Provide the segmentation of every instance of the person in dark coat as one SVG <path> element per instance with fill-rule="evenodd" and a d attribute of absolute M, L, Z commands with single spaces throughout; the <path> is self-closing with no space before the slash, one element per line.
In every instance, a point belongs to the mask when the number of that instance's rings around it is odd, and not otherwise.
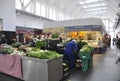
<path fill-rule="evenodd" d="M 67 42 L 65 47 L 64 54 L 64 60 L 67 61 L 68 61 L 70 70 L 73 70 L 74 64 L 74 55 L 73 54 L 74 50 L 78 51 L 77 45 L 76 44 L 76 40 L 72 40 L 72 41 Z"/>
<path fill-rule="evenodd" d="M 3 33 L 1 40 L 1 44 L 3 44 L 7 43 L 7 40 L 4 34 Z"/>

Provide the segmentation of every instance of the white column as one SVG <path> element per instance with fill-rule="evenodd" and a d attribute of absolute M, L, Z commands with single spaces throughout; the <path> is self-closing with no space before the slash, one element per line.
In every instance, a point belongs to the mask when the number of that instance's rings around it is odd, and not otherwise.
<path fill-rule="evenodd" d="M 0 18 L 4 19 L 3 20 L 3 30 L 8 31 L 15 31 L 15 27 L 16 15 L 15 2 L 15 0 L 8 0 L 10 1 L 6 0 L 0 0 Z"/>

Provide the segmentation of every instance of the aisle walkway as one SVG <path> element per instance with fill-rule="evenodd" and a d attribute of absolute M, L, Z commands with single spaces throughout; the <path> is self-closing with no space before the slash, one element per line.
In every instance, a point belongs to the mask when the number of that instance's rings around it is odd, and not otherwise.
<path fill-rule="evenodd" d="M 77 71 L 73 71 L 69 77 L 65 80 L 63 81 L 120 81 L 120 65 L 115 64 L 115 61 L 117 53 L 120 53 L 120 49 L 118 49 L 114 47 L 110 48 L 109 48 L 106 53 L 105 55 L 95 54 L 94 57 L 94 63 L 93 68 L 86 72 L 83 72 L 79 70 Z"/>

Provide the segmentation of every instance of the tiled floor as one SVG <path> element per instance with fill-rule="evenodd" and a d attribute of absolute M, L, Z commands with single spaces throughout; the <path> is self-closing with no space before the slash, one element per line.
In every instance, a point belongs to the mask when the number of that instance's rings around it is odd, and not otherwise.
<path fill-rule="evenodd" d="M 88 69 L 90 70 L 86 72 L 83 72 L 79 70 L 72 71 L 69 77 L 68 77 L 64 80 L 62 81 L 120 81 L 120 64 L 115 64 L 116 57 L 117 53 L 120 53 L 120 49 L 115 48 L 117 47 L 111 47 L 113 48 L 108 48 L 107 52 L 103 55 L 99 54 L 95 54 L 94 57 L 94 64 L 92 69 Z"/>

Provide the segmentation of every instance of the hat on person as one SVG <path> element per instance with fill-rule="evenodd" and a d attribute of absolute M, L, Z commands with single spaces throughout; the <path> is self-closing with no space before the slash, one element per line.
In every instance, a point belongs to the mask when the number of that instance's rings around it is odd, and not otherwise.
<path fill-rule="evenodd" d="M 76 43 L 77 43 L 77 42 L 74 38 L 72 41 Z"/>

